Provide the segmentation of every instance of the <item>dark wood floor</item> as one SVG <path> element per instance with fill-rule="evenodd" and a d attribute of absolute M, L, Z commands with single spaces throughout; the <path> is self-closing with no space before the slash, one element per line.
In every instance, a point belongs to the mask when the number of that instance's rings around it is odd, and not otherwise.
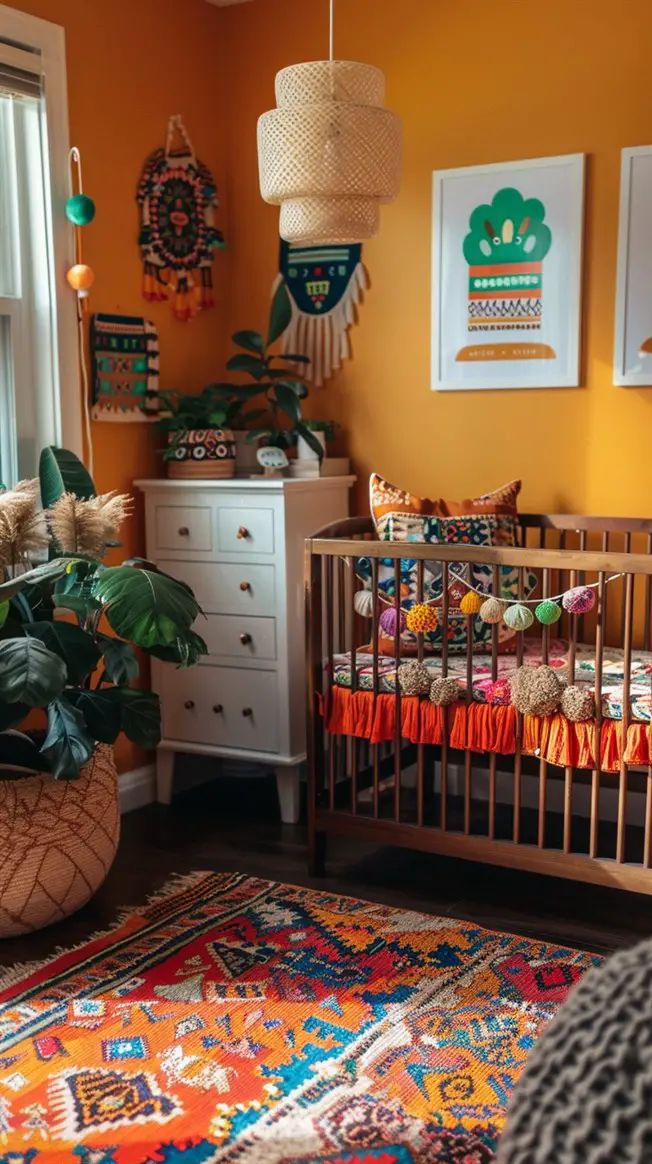
<path fill-rule="evenodd" d="M 102 890 L 86 908 L 69 920 L 40 933 L 0 942 L 0 966 L 50 957 L 57 949 L 78 943 L 97 930 L 113 924 L 120 907 L 142 904 L 150 893 L 161 887 L 172 874 L 197 870 L 240 871 L 275 880 L 323 888 L 397 906 L 467 919 L 488 927 L 605 953 L 631 944 L 652 932 L 652 898 L 580 885 L 574 883 L 401 850 L 376 850 L 333 839 L 329 843 L 328 877 L 316 881 L 307 875 L 303 827 L 280 825 L 273 781 L 264 780 L 218 781 L 177 797 L 170 811 L 151 806 L 123 817 L 123 836 L 117 860 Z"/>

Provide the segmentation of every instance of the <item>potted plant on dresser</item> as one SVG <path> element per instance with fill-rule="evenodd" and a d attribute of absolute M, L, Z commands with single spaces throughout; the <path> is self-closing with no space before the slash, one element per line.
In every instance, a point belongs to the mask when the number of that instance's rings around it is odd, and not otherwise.
<path fill-rule="evenodd" d="M 118 781 L 111 746 L 121 732 L 141 747 L 154 749 L 160 738 L 159 699 L 153 692 L 132 686 L 140 675 L 135 646 L 162 660 L 188 667 L 207 651 L 204 642 L 191 628 L 200 610 L 190 588 L 142 560 L 133 559 L 112 567 L 102 563 L 108 547 L 116 544 L 120 526 L 130 512 L 131 498 L 114 492 L 96 496 L 92 480 L 76 457 L 65 450 L 45 449 L 41 457 L 40 480 L 26 481 L 0 493 L 0 937 L 26 932 L 56 922 L 82 906 L 102 883 L 115 855 L 119 837 Z"/>
<path fill-rule="evenodd" d="M 169 391 L 160 393 L 164 414 L 158 422 L 158 427 L 167 434 L 167 446 L 162 454 L 167 464 L 168 477 L 179 478 L 222 479 L 234 477 L 236 467 L 236 448 L 234 432 L 231 426 L 241 410 L 241 402 L 235 398 L 228 400 L 219 394 L 215 386 L 209 385 L 196 395 Z"/>

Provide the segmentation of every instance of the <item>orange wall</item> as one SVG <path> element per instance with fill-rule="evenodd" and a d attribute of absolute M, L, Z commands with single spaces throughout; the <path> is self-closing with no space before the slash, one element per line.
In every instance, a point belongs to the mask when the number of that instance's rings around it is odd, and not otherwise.
<path fill-rule="evenodd" d="M 141 267 L 137 242 L 139 225 L 135 194 L 143 163 L 151 151 L 164 143 L 168 115 L 181 112 L 197 153 L 212 168 L 222 197 L 226 172 L 222 57 L 221 13 L 203 0 L 8 0 L 14 6 L 63 26 L 66 31 L 71 142 L 81 148 L 85 188 L 97 204 L 96 220 L 84 233 L 84 256 L 97 274 L 91 301 L 93 311 L 145 314 L 156 322 L 160 332 L 162 387 L 196 389 L 217 376 L 222 366 L 229 252 L 218 253 L 214 268 L 218 308 L 187 324 L 174 320 L 167 304 L 147 304 L 141 297 Z M 99 489 L 131 490 L 134 477 L 161 474 L 160 460 L 154 452 L 156 437 L 147 425 L 93 424 L 96 482 Z M 124 556 L 135 551 L 143 553 L 142 508 L 139 504 L 135 521 L 124 532 Z M 143 762 L 143 755 L 125 739 L 118 744 L 118 762 L 122 771 Z M 225 228 L 226 216 L 224 204 L 217 220 Z"/>
<path fill-rule="evenodd" d="M 314 414 L 334 417 L 347 429 L 349 450 L 363 479 L 373 467 L 416 491 L 464 497 L 522 475 L 524 507 L 611 513 L 650 514 L 652 476 L 648 427 L 652 421 L 652 389 L 615 389 L 611 382 L 620 148 L 652 140 L 650 107 L 649 0 L 547 0 L 534 8 L 514 0 L 336 0 L 336 55 L 376 63 L 387 73 L 387 104 L 402 116 L 405 136 L 404 186 L 398 202 L 383 210 L 381 234 L 364 248 L 373 285 L 352 335 L 354 359 L 310 404 Z M 437 394 L 429 391 L 431 171 L 435 169 L 574 152 L 588 154 L 582 389 Z M 255 131 L 257 114 L 274 105 L 273 78 L 278 67 L 325 55 L 327 0 L 257 0 L 225 11 L 229 102 L 227 179 L 234 258 L 230 299 L 231 323 L 250 326 L 263 319 L 276 259 L 277 211 L 261 203 L 257 185 Z"/>

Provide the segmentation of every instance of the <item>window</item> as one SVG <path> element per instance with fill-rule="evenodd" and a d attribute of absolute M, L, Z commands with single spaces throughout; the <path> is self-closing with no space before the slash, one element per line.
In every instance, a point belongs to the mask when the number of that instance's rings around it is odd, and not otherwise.
<path fill-rule="evenodd" d="M 63 31 L 56 26 L 0 5 L 0 481 L 6 484 L 35 473 L 40 447 L 53 442 L 80 450 L 79 385 L 77 368 L 74 299 L 65 282 L 65 272 L 70 262 L 71 232 L 64 215 L 68 176 L 68 150 Z"/>

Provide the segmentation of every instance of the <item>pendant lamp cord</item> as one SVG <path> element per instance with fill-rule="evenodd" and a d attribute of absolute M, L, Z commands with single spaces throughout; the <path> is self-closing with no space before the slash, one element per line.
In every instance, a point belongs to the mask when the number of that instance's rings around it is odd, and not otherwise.
<path fill-rule="evenodd" d="M 332 62 L 334 58 L 334 0 L 329 0 L 329 60 Z"/>

